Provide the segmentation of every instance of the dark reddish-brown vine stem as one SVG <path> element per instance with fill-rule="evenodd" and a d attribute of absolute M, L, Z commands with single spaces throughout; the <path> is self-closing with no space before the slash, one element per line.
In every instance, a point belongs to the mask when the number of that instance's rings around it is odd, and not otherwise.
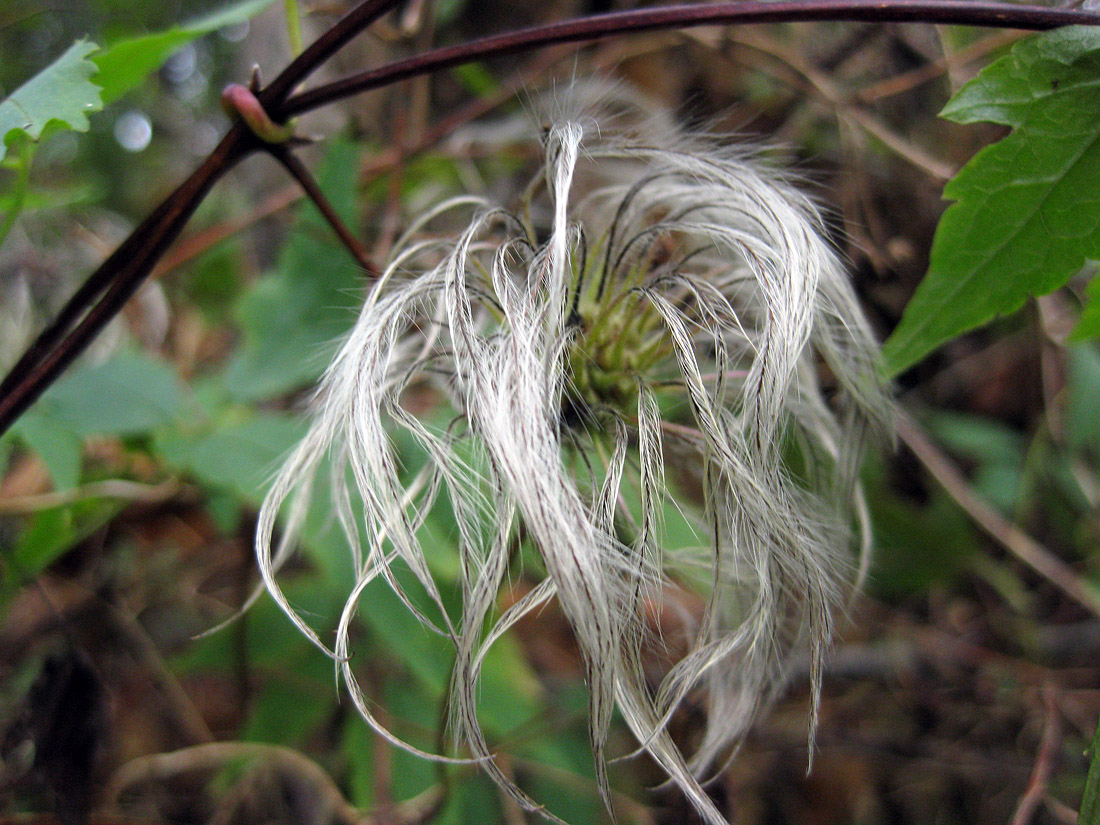
<path fill-rule="evenodd" d="M 577 19 L 493 36 L 427 52 L 294 95 L 295 87 L 374 21 L 398 4 L 399 0 L 364 0 L 287 66 L 271 84 L 255 93 L 264 113 L 275 123 L 284 123 L 289 117 L 355 94 L 456 65 L 562 43 L 577 43 L 648 30 L 787 21 L 840 20 L 883 22 L 917 22 L 1041 30 L 1072 24 L 1100 25 L 1100 13 L 1031 5 L 960 0 L 778 0 L 774 2 L 732 2 L 666 6 Z M 238 121 L 201 165 L 136 228 L 122 245 L 95 271 L 0 383 L 0 431 L 2 435 L 121 309 L 152 270 L 214 184 L 245 157 L 258 150 L 273 150 Z M 286 147 L 273 152 L 319 205 L 325 201 L 309 189 L 312 180 Z M 333 228 L 353 253 L 361 248 L 345 227 L 332 220 Z"/>
<path fill-rule="evenodd" d="M 416 76 L 475 61 L 562 43 L 590 42 L 617 35 L 661 29 L 803 21 L 915 22 L 1042 30 L 1073 24 L 1100 25 L 1100 13 L 1020 4 L 958 0 L 780 0 L 764 3 L 743 1 L 669 6 L 619 12 L 559 22 L 492 36 L 427 52 L 339 80 L 290 97 L 277 115 L 284 118 L 308 111 L 333 101 Z"/>
<path fill-rule="evenodd" d="M 400 0 L 365 0 L 342 18 L 308 47 L 296 58 L 266 87 L 259 94 L 260 101 L 274 120 L 281 121 L 287 118 L 281 106 L 297 85 L 303 81 L 344 46 L 388 11 L 399 4 Z"/>
<path fill-rule="evenodd" d="M 259 146 L 259 140 L 238 123 L 227 134 L 201 165 L 152 212 L 85 282 L 13 367 L 0 386 L 0 434 L 6 431 L 111 320 L 140 286 L 218 179 Z"/>

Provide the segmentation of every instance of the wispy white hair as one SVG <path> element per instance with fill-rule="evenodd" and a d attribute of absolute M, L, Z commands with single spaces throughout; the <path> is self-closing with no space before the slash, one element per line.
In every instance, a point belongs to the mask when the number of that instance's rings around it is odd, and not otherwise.
<path fill-rule="evenodd" d="M 354 554 L 357 582 L 338 627 L 335 655 L 358 708 L 376 731 L 398 746 L 437 759 L 402 741 L 375 719 L 348 662 L 350 625 L 364 588 L 381 577 L 422 621 L 453 642 L 455 654 L 450 700 L 452 733 L 496 781 L 524 807 L 547 813 L 497 767 L 477 717 L 477 685 L 486 650 L 522 617 L 555 598 L 574 630 L 590 689 L 590 733 L 601 793 L 609 798 L 604 744 L 615 705 L 640 743 L 711 824 L 725 821 L 699 783 L 739 742 L 757 711 L 782 689 L 793 650 L 808 648 L 812 657 L 813 719 L 836 608 L 857 577 L 866 540 L 856 474 L 868 431 L 886 426 L 888 403 L 877 376 L 875 344 L 814 206 L 797 190 L 742 151 L 679 133 L 658 118 L 604 113 L 559 117 L 542 135 L 543 162 L 514 212 L 471 196 L 448 201 L 416 222 L 398 245 L 316 394 L 310 431 L 279 472 L 260 512 L 256 543 L 262 577 L 276 600 L 313 642 L 328 649 L 282 594 L 275 573 L 295 543 L 318 468 L 332 466 L 333 505 Z M 450 619 L 421 543 L 420 529 L 432 508 L 445 499 L 454 513 L 462 599 L 461 617 Z M 685 756 L 665 730 L 672 714 L 687 698 L 705 703 L 709 722 L 695 752 Z M 518 564 L 520 546 L 538 551 L 541 581 L 522 598 L 503 610 L 496 595 Z M 430 427 L 402 404 L 408 390 L 433 386 L 454 410 L 450 426 Z M 694 515 L 701 538 L 691 547 L 670 544 L 662 523 L 669 506 Z M 413 478 L 403 478 L 392 434 L 403 428 L 428 458 Z M 671 639 L 653 618 L 663 606 L 690 605 L 699 604 Z M 427 616 L 393 571 L 405 567 L 439 608 Z M 445 241 L 424 230 L 457 213 L 469 214 L 467 228 Z M 656 681 L 650 664 L 681 650 Z M 279 512 L 287 519 L 278 544 L 272 542 Z"/>

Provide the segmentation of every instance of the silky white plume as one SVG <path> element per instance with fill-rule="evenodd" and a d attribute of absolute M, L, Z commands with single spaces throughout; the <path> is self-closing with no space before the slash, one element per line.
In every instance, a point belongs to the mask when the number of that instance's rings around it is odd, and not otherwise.
<path fill-rule="evenodd" d="M 326 647 L 280 592 L 275 573 L 292 549 L 320 467 L 331 468 L 332 505 L 353 551 L 358 580 L 340 622 L 334 651 L 357 706 L 379 734 L 419 754 L 375 719 L 350 667 L 349 629 L 364 588 L 383 578 L 422 621 L 454 643 L 455 660 L 450 702 L 452 732 L 484 769 L 524 807 L 542 810 L 497 766 L 477 718 L 477 688 L 485 651 L 519 619 L 555 598 L 571 624 L 587 670 L 591 737 L 601 791 L 608 798 L 604 749 L 616 705 L 640 744 L 712 824 L 724 821 L 698 781 L 737 745 L 757 711 L 781 690 L 793 651 L 809 649 L 816 697 L 836 607 L 857 579 L 867 544 L 855 472 L 869 431 L 885 428 L 888 404 L 875 369 L 875 344 L 815 209 L 796 189 L 746 155 L 621 109 L 608 119 L 594 115 L 560 119 L 542 135 L 543 165 L 510 209 L 468 196 L 444 203 L 417 222 L 397 247 L 317 392 L 309 433 L 280 470 L 261 510 L 256 545 L 265 584 L 301 629 Z M 462 615 L 451 618 L 421 546 L 421 525 L 444 502 L 454 512 Z M 670 716 L 687 697 L 706 705 L 708 725 L 694 753 L 685 756 L 665 730 Z M 407 397 L 427 386 L 453 411 L 449 424 L 431 426 L 408 410 Z M 403 429 L 424 451 L 426 462 L 410 479 L 398 459 L 393 435 Z M 698 540 L 685 547 L 669 541 L 663 520 L 667 513 L 685 513 L 697 526 Z M 518 576 L 539 578 L 524 597 L 504 609 L 497 598 L 503 584 Z M 393 571 L 408 571 L 439 609 L 427 616 Z M 468 214 L 466 230 L 446 239 L 427 231 Z M 671 609 L 681 619 L 666 628 L 655 617 Z M 280 512 L 286 519 L 277 545 L 272 542 Z M 655 681 L 653 661 L 666 663 Z"/>

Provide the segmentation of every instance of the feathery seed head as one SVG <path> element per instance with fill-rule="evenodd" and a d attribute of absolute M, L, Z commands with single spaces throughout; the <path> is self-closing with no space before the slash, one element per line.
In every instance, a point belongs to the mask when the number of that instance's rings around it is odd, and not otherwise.
<path fill-rule="evenodd" d="M 381 735 L 413 751 L 374 719 L 348 662 L 349 628 L 358 600 L 369 583 L 383 578 L 419 618 L 452 642 L 456 653 L 450 700 L 452 732 L 491 776 L 526 808 L 540 809 L 494 762 L 476 714 L 477 685 L 486 649 L 522 617 L 555 598 L 573 627 L 588 675 L 591 735 L 601 791 L 607 799 L 604 747 L 614 705 L 641 744 L 712 824 L 724 821 L 698 780 L 736 746 L 756 712 L 782 689 L 792 649 L 809 647 L 816 694 L 836 606 L 857 576 L 849 525 L 863 517 L 855 476 L 866 435 L 887 428 L 889 404 L 877 377 L 874 341 L 813 206 L 796 189 L 739 151 L 683 134 L 621 102 L 614 118 L 564 117 L 544 132 L 542 166 L 511 210 L 469 196 L 446 202 L 415 223 L 395 251 L 317 393 L 310 432 L 281 469 L 261 510 L 256 545 L 265 582 L 284 609 L 317 644 L 325 646 L 283 597 L 274 574 L 292 548 L 316 472 L 329 462 L 336 515 L 353 550 L 358 580 L 339 624 L 335 654 L 359 709 Z M 452 620 L 421 545 L 420 527 L 444 500 L 454 513 L 462 610 Z M 696 752 L 686 758 L 665 730 L 669 717 L 690 693 L 708 706 L 708 725 Z M 519 543 L 537 551 L 543 579 L 519 601 L 503 609 L 496 597 L 507 577 L 518 574 Z M 404 403 L 409 390 L 434 386 L 454 410 L 450 425 L 433 426 L 410 413 Z M 416 440 L 426 459 L 411 477 L 400 467 L 392 434 L 400 429 Z M 424 231 L 454 213 L 469 213 L 469 225 L 452 241 Z M 661 647 L 681 652 L 655 686 L 646 667 Z M 426 616 L 394 568 L 405 568 L 438 610 Z M 689 520 L 698 538 L 688 546 L 670 541 L 665 520 Z M 681 610 L 676 627 L 654 623 L 661 605 Z M 276 514 L 287 509 L 282 541 L 272 547 Z"/>

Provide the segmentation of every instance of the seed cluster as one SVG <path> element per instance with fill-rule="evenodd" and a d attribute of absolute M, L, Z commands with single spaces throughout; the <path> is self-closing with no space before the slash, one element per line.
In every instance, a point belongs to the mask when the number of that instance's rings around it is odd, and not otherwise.
<path fill-rule="evenodd" d="M 877 377 L 875 344 L 813 206 L 791 186 L 742 153 L 653 121 L 644 106 L 617 105 L 599 125 L 591 114 L 563 118 L 543 135 L 544 161 L 516 206 L 500 206 L 475 197 L 455 198 L 418 220 L 399 244 L 318 391 L 310 431 L 277 476 L 258 518 L 257 551 L 266 584 L 285 611 L 319 645 L 326 646 L 280 590 L 276 573 L 290 551 L 320 467 L 330 465 L 335 509 L 358 571 L 332 650 L 362 716 L 387 740 L 428 758 L 453 760 L 462 756 L 426 754 L 395 736 L 376 718 L 351 666 L 351 624 L 358 600 L 373 581 L 392 587 L 415 615 L 454 646 L 450 729 L 472 758 L 523 807 L 546 813 L 497 763 L 477 717 L 478 684 L 486 651 L 521 618 L 555 599 L 571 624 L 586 667 L 592 744 L 600 790 L 610 805 L 605 748 L 615 707 L 641 744 L 711 824 L 724 821 L 698 780 L 738 744 L 756 713 L 782 690 L 794 651 L 809 648 L 816 690 L 837 604 L 858 575 L 850 524 L 863 513 L 855 475 L 868 430 L 886 427 L 889 405 Z M 462 609 L 453 619 L 427 555 L 421 526 L 444 504 L 453 515 Z M 688 696 L 702 696 L 708 724 L 692 755 L 685 755 L 667 732 L 668 720 Z M 433 386 L 452 407 L 452 422 L 442 429 L 416 417 L 402 404 L 411 388 Z M 426 460 L 411 478 L 403 474 L 393 436 L 398 430 L 418 445 Z M 667 478 L 670 455 L 685 457 L 699 488 L 688 496 Z M 496 597 L 509 577 L 541 575 L 524 598 L 503 607 Z M 654 647 L 682 651 L 655 685 L 643 662 Z M 466 228 L 450 238 L 426 230 L 460 212 L 469 216 Z M 695 539 L 673 539 L 665 525 L 669 512 L 689 521 Z M 683 617 L 673 640 L 651 619 L 667 608 Z M 826 400 L 817 373 L 826 364 L 837 386 Z M 282 542 L 273 545 L 276 517 L 286 510 Z"/>

